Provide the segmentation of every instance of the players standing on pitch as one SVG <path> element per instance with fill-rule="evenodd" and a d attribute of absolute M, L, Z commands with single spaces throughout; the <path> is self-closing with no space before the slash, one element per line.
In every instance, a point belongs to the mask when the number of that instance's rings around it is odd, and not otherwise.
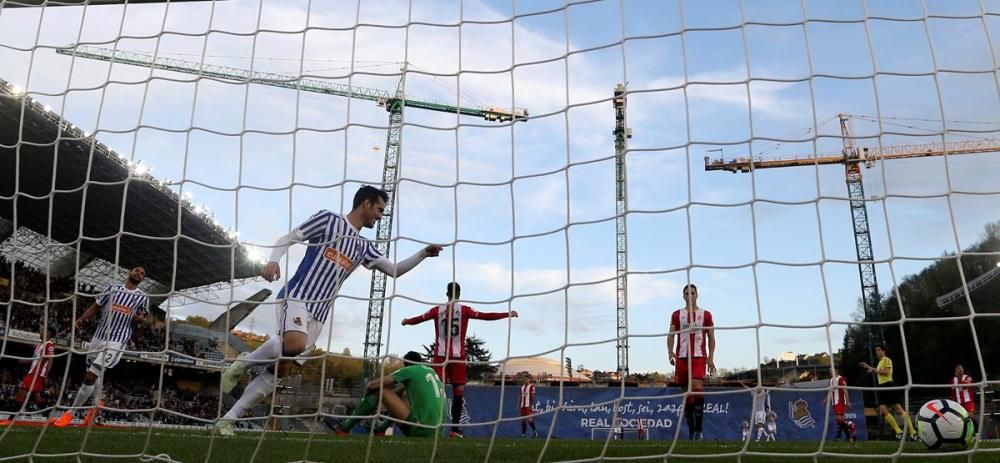
<path fill-rule="evenodd" d="M 891 411 L 903 416 L 912 439 L 916 440 L 916 431 L 906 410 L 901 404 L 900 391 L 891 389 L 894 385 L 892 362 L 888 355 L 884 344 L 877 344 L 874 348 L 876 358 L 880 360 L 875 368 L 864 362 L 860 362 L 860 366 L 865 369 L 868 373 L 875 374 L 878 388 L 879 411 L 895 432 L 897 439 L 903 438 L 903 431 L 893 416 Z"/>
<path fill-rule="evenodd" d="M 669 361 L 671 365 L 676 365 L 674 382 L 682 387 L 688 389 L 688 393 L 685 397 L 684 415 L 689 431 L 689 440 L 703 440 L 702 428 L 704 411 L 704 379 L 706 374 L 712 374 L 715 369 L 714 362 L 715 340 L 713 327 L 714 323 L 710 312 L 697 306 L 698 291 L 694 284 L 688 284 L 683 289 L 683 297 L 686 303 L 685 308 L 675 310 L 671 316 L 669 333 L 667 340 Z M 675 337 L 678 341 L 675 349 Z"/>
<path fill-rule="evenodd" d="M 511 317 L 515 319 L 518 315 L 516 311 L 504 312 L 479 312 L 466 305 L 456 304 L 461 295 L 461 287 L 456 281 L 446 285 L 446 295 L 449 301 L 444 307 L 436 306 L 419 316 L 402 320 L 402 325 L 415 325 L 430 320 L 435 320 L 435 341 L 433 345 L 434 354 L 433 365 L 442 380 L 453 385 L 453 397 L 451 411 L 452 430 L 449 437 L 464 437 L 458 425 L 464 405 L 464 386 L 467 382 L 466 336 L 469 319 L 496 320 Z"/>
<path fill-rule="evenodd" d="M 533 438 L 538 436 L 537 429 L 533 419 L 533 405 L 535 401 L 535 396 L 536 392 L 535 387 L 530 376 L 525 376 L 520 387 L 519 406 L 519 413 L 521 417 L 521 437 L 527 437 L 527 426 L 530 425 Z"/>
<path fill-rule="evenodd" d="M 228 436 L 233 434 L 232 423 L 264 398 L 272 394 L 277 378 L 287 373 L 290 358 L 298 356 L 314 344 L 322 330 L 338 290 L 359 264 L 394 277 L 401 276 L 417 266 L 424 258 L 438 256 L 443 246 L 429 245 L 403 261 L 395 265 L 379 253 L 372 242 L 360 235 L 361 228 L 372 228 L 383 215 L 388 195 L 385 191 L 365 185 L 355 193 L 351 212 L 344 216 L 322 209 L 276 242 L 269 261 L 263 269 L 262 275 L 268 282 L 280 278 L 280 260 L 290 245 L 299 242 L 307 242 L 309 246 L 295 273 L 278 295 L 279 304 L 276 311 L 280 336 L 272 338 L 244 357 L 234 362 L 223 374 L 220 384 L 221 393 L 229 393 L 247 370 L 254 365 L 268 364 L 267 368 L 248 385 L 237 402 L 215 425 L 221 435 Z"/>
<path fill-rule="evenodd" d="M 777 414 L 773 410 L 769 410 L 767 414 L 766 421 L 766 441 L 776 441 L 777 427 Z"/>
<path fill-rule="evenodd" d="M 382 420 L 372 430 L 377 436 L 382 434 L 396 422 L 406 437 L 432 437 L 437 431 L 437 427 L 441 425 L 444 411 L 445 392 L 444 385 L 433 369 L 423 364 L 423 358 L 418 352 L 410 351 L 404 357 L 404 367 L 389 375 L 370 381 L 366 386 L 366 394 L 350 418 L 333 428 L 336 435 L 347 435 L 354 426 L 360 422 L 361 417 L 374 415 L 378 410 L 380 402 L 385 406 L 391 419 Z M 405 391 L 405 396 L 396 390 L 396 385 L 401 385 Z"/>
<path fill-rule="evenodd" d="M 760 386 L 755 392 L 753 398 L 752 406 L 754 426 L 757 430 L 756 437 L 756 441 L 760 441 L 762 437 L 766 437 L 766 432 L 767 417 L 771 410 L 771 404 L 769 391 Z"/>
<path fill-rule="evenodd" d="M 974 389 L 971 385 L 973 382 L 971 376 L 965 374 L 963 365 L 956 365 L 954 371 L 954 375 L 951 381 L 952 386 L 951 391 L 951 400 L 960 404 L 967 411 L 973 422 L 975 431 L 978 435 L 978 419 L 976 419 L 976 412 L 975 393 Z"/>
<path fill-rule="evenodd" d="M 846 379 L 841 375 L 839 367 L 833 367 L 833 376 L 830 381 L 830 390 L 828 395 L 823 401 L 825 407 L 828 403 L 831 406 L 837 427 L 837 436 L 838 440 L 842 432 L 846 435 L 850 444 L 854 445 L 856 438 L 845 417 L 846 410 L 852 408 L 849 398 Z"/>
<path fill-rule="evenodd" d="M 145 322 L 145 316 L 149 310 L 149 297 L 137 286 L 144 280 L 146 272 L 144 266 L 137 266 L 131 270 L 123 283 L 109 286 L 75 322 L 78 329 L 82 327 L 84 322 L 100 310 L 100 316 L 93 337 L 88 346 L 88 357 L 89 366 L 81 386 L 74 397 L 73 404 L 74 409 L 84 406 L 93 395 L 95 399 L 96 407 L 89 410 L 83 424 L 88 427 L 98 410 L 103 404 L 101 400 L 102 384 L 106 372 L 118 364 L 124 352 L 125 345 L 131 340 L 133 322 Z M 52 423 L 57 427 L 64 427 L 70 424 L 73 418 L 73 410 L 66 412 Z"/>
<path fill-rule="evenodd" d="M 33 400 L 37 407 L 41 407 L 43 403 L 41 392 L 44 388 L 55 354 L 55 346 L 53 340 L 56 334 L 54 327 L 48 326 L 41 331 L 42 335 L 41 341 L 34 351 L 29 370 L 22 380 L 20 388 L 15 398 L 19 411 L 29 397 Z"/>

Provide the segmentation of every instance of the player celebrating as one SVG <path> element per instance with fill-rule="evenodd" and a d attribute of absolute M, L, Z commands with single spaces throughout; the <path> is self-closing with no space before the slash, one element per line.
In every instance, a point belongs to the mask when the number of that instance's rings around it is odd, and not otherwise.
<path fill-rule="evenodd" d="M 330 311 L 333 300 L 342 284 L 359 265 L 380 271 L 395 278 L 403 275 L 415 267 L 425 258 L 438 256 L 443 246 L 429 245 L 399 264 L 393 264 L 377 251 L 373 243 L 360 235 L 361 228 L 372 228 L 383 215 L 388 195 L 385 191 L 367 185 L 360 188 L 354 196 L 352 210 L 345 217 L 323 209 L 276 242 L 268 263 L 262 269 L 262 275 L 268 282 L 280 278 L 280 260 L 293 242 L 308 242 L 309 246 L 294 275 L 276 297 L 279 301 L 276 311 L 280 336 L 273 337 L 246 356 L 234 362 L 224 373 L 220 383 L 221 393 L 229 393 L 247 370 L 256 364 L 271 364 L 247 386 L 242 396 L 215 426 L 222 436 L 233 436 L 232 423 L 262 399 L 272 394 L 276 380 L 287 373 L 289 362 L 288 358 L 297 356 L 313 345 L 321 332 Z M 286 359 L 277 362 L 277 369 L 273 363 L 281 357 Z"/>
<path fill-rule="evenodd" d="M 838 440 L 842 432 L 846 435 L 849 443 L 854 444 L 855 440 L 855 436 L 848 426 L 845 416 L 846 410 L 852 408 L 849 398 L 846 379 L 840 373 L 839 367 L 833 367 L 833 376 L 830 381 L 830 391 L 827 397 L 823 401 L 825 407 L 828 403 L 831 405 L 837 426 L 837 436 Z"/>
<path fill-rule="evenodd" d="M 686 303 L 685 308 L 675 310 L 671 317 L 669 334 L 667 340 L 669 361 L 671 365 L 676 365 L 675 374 L 675 383 L 688 390 L 685 400 L 684 413 L 689 431 L 689 440 L 703 439 L 702 429 L 704 410 L 704 377 L 714 372 L 714 353 L 716 344 L 713 329 L 714 325 L 711 313 L 707 310 L 701 309 L 697 304 L 698 292 L 695 284 L 688 284 L 683 289 L 683 297 Z M 675 337 L 679 338 L 675 352 Z"/>
<path fill-rule="evenodd" d="M 109 286 L 84 313 L 79 316 L 75 323 L 78 329 L 100 309 L 100 316 L 93 337 L 88 346 L 88 358 L 89 366 L 81 386 L 76 394 L 72 405 L 74 409 L 84 406 L 91 397 L 95 398 L 96 407 L 89 410 L 83 424 L 88 427 L 98 410 L 102 406 L 101 395 L 102 384 L 107 370 L 112 369 L 119 362 L 124 351 L 124 347 L 131 339 L 133 323 L 146 321 L 145 317 L 149 310 L 149 297 L 137 286 L 144 280 L 146 272 L 144 266 L 137 266 L 131 270 L 123 283 Z M 73 410 L 66 412 L 52 423 L 57 427 L 65 427 L 73 420 Z"/>
<path fill-rule="evenodd" d="M 533 411 L 532 407 L 535 401 L 535 387 L 530 376 L 525 376 L 520 389 L 519 404 L 519 411 L 521 418 L 521 428 L 522 432 L 521 437 L 526 437 L 527 426 L 530 425 L 533 432 L 532 437 L 538 437 L 537 429 L 533 419 Z"/>
<path fill-rule="evenodd" d="M 516 311 L 506 312 L 479 312 L 466 305 L 456 304 L 461 294 L 461 286 L 456 282 L 447 283 L 446 292 L 449 301 L 444 307 L 436 306 L 419 316 L 402 320 L 403 325 L 415 325 L 430 320 L 435 320 L 434 366 L 442 380 L 453 385 L 453 397 L 451 411 L 452 430 L 450 437 L 463 437 L 458 425 L 464 403 L 464 386 L 467 380 L 466 347 L 465 343 L 468 323 L 469 319 L 496 320 L 511 317 L 515 319 L 518 315 Z"/>
<path fill-rule="evenodd" d="M 43 403 L 41 392 L 44 388 L 49 370 L 50 371 L 55 353 L 55 346 L 53 340 L 55 336 L 55 329 L 49 325 L 43 332 L 41 343 L 35 348 L 29 370 L 22 380 L 20 388 L 15 398 L 18 408 L 20 410 L 30 395 L 37 407 L 41 407 Z"/>
<path fill-rule="evenodd" d="M 404 367 L 389 375 L 370 381 L 366 386 L 366 394 L 351 417 L 333 428 L 336 435 L 347 435 L 354 426 L 360 422 L 362 416 L 370 416 L 377 412 L 380 401 L 387 408 L 390 419 L 383 420 L 373 431 L 377 434 L 382 434 L 397 421 L 405 437 L 430 437 L 434 435 L 437 427 L 441 425 L 445 396 L 444 385 L 436 374 L 434 370 L 423 364 L 423 358 L 418 352 L 410 351 L 404 357 Z M 394 389 L 395 385 L 402 385 L 405 389 L 405 399 Z"/>
<path fill-rule="evenodd" d="M 877 386 L 881 389 L 877 392 L 879 399 L 879 410 L 885 419 L 896 433 L 896 437 L 901 439 L 904 433 L 890 411 L 891 405 L 892 411 L 903 416 L 912 439 L 916 440 L 916 431 L 909 416 L 899 398 L 899 391 L 893 390 L 893 375 L 892 362 L 888 355 L 884 344 L 876 344 L 874 348 L 875 354 L 879 361 L 876 368 L 864 362 L 860 362 L 860 366 L 877 377 Z"/>
<path fill-rule="evenodd" d="M 978 421 L 976 418 L 975 392 L 971 385 L 973 382 L 971 376 L 965 374 L 963 365 L 956 365 L 954 372 L 954 376 L 951 381 L 952 386 L 951 391 L 951 399 L 960 404 L 966 410 L 973 421 L 975 432 L 978 433 Z"/>

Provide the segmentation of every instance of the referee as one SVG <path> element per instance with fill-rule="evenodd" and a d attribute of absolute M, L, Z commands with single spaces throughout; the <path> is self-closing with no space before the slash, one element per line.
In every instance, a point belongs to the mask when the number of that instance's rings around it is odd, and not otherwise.
<path fill-rule="evenodd" d="M 867 372 L 876 375 L 876 382 L 878 389 L 879 411 L 895 432 L 897 440 L 903 438 L 903 432 L 892 413 L 900 414 L 905 420 L 911 439 L 916 439 L 916 431 L 906 409 L 902 406 L 901 391 L 894 389 L 892 360 L 888 357 L 885 345 L 880 343 L 874 346 L 875 357 L 879 360 L 876 368 L 864 362 L 859 363 Z"/>

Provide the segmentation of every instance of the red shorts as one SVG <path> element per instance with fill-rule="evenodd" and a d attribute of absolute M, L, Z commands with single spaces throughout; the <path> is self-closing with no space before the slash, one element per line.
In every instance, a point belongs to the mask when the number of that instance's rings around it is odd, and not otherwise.
<path fill-rule="evenodd" d="M 520 416 L 524 417 L 532 415 L 533 411 L 531 407 L 522 407 L 524 406 L 520 407 Z"/>
<path fill-rule="evenodd" d="M 446 384 L 459 385 L 463 385 L 467 383 L 467 365 L 463 360 L 453 359 L 444 365 L 445 357 L 435 356 L 433 360 L 433 368 L 438 374 L 442 382 Z"/>
<path fill-rule="evenodd" d="M 676 384 L 685 385 L 688 383 L 688 358 L 676 358 L 675 378 L 674 381 Z M 696 379 L 703 380 L 706 374 L 706 363 L 704 357 L 693 357 L 691 360 L 692 367 L 690 370 L 691 379 Z"/>
<path fill-rule="evenodd" d="M 967 411 L 969 415 L 974 415 L 976 410 L 976 406 L 975 402 L 966 402 L 961 404 L 963 408 Z"/>
<path fill-rule="evenodd" d="M 21 389 L 26 390 L 33 393 L 36 392 L 41 392 L 44 387 L 47 378 L 41 377 L 37 377 L 34 375 L 28 374 L 23 378 L 22 382 Z"/>
<path fill-rule="evenodd" d="M 845 415 L 845 413 L 846 409 L 845 404 L 840 403 L 842 404 L 835 404 L 833 407 L 833 414 L 836 416 L 840 416 Z"/>

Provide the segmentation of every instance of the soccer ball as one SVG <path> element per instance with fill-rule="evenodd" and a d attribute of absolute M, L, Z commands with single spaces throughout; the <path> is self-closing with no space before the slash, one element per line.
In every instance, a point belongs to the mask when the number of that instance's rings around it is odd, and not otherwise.
<path fill-rule="evenodd" d="M 963 449 L 971 445 L 974 435 L 974 429 L 972 420 L 964 408 L 959 404 L 950 400 L 938 399 L 927 402 L 920 408 L 917 418 L 917 427 L 919 439 L 930 449 L 955 448 Z"/>

